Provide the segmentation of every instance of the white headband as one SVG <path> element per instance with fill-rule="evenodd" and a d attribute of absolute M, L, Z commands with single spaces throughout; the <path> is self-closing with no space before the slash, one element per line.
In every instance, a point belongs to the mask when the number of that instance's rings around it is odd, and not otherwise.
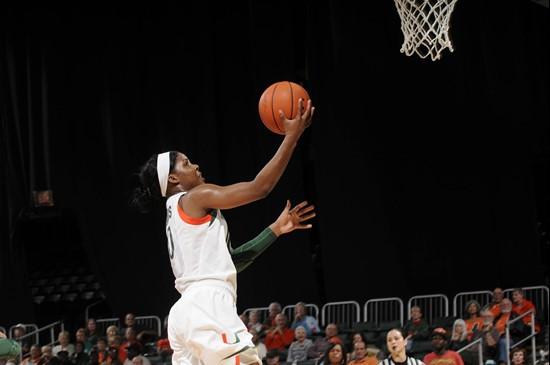
<path fill-rule="evenodd" d="M 169 172 L 170 168 L 170 152 L 166 152 L 164 153 L 158 154 L 157 161 L 157 173 L 162 197 L 165 197 L 167 188 Z"/>

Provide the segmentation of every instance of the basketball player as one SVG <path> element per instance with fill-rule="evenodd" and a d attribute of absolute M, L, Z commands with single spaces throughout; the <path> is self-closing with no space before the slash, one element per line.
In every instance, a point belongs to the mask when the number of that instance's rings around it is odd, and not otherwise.
<path fill-rule="evenodd" d="M 193 164 L 184 153 L 171 151 L 152 156 L 141 169 L 139 176 L 143 186 L 136 189 L 130 204 L 137 207 L 145 207 L 156 197 L 166 197 L 167 220 L 166 227 L 169 253 L 177 290 L 181 293 L 181 297 L 170 310 L 168 322 L 168 337 L 173 350 L 172 361 L 174 365 L 197 365 L 262 364 L 253 343 L 251 335 L 238 315 L 236 307 L 237 272 L 245 268 L 280 235 L 294 230 L 311 228 L 311 224 L 303 223 L 315 216 L 314 208 L 303 202 L 291 209 L 288 201 L 281 215 L 256 238 L 234 250 L 231 248 L 227 224 L 220 210 L 238 207 L 265 198 L 273 189 L 282 175 L 304 130 L 311 124 L 314 108 L 309 100 L 304 114 L 302 104 L 295 119 L 289 120 L 279 111 L 285 127 L 285 136 L 278 150 L 252 181 L 241 182 L 225 186 L 206 183 L 197 164 Z"/>
<path fill-rule="evenodd" d="M 394 365 L 398 364 L 407 365 L 425 365 L 421 360 L 411 357 L 407 356 L 406 351 L 407 338 L 405 338 L 402 330 L 396 328 L 389 331 L 386 337 L 386 341 L 387 345 L 390 355 L 387 359 L 381 361 L 378 365 Z"/>

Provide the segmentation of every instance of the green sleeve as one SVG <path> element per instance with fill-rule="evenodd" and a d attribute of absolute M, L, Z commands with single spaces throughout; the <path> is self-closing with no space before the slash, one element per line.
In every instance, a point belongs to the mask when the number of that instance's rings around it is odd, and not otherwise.
<path fill-rule="evenodd" d="M 267 227 L 255 238 L 235 249 L 230 246 L 230 251 L 232 259 L 238 272 L 240 272 L 249 266 L 254 260 L 258 256 L 270 246 L 275 241 L 277 237 L 269 227 Z"/>
<path fill-rule="evenodd" d="M 0 339 L 0 359 L 10 359 L 17 358 L 17 356 L 19 356 L 21 350 L 20 345 L 17 341 L 11 339 L 1 338 Z"/>

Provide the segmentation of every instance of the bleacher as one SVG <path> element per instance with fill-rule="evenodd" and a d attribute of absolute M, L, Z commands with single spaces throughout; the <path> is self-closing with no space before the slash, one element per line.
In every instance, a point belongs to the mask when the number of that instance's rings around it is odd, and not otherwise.
<path fill-rule="evenodd" d="M 410 318 L 410 307 L 417 305 L 422 308 L 423 316 L 428 322 L 431 330 L 437 327 L 445 327 L 450 333 L 455 319 L 460 318 L 463 313 L 464 304 L 474 298 L 483 306 L 492 300 L 491 291 L 483 290 L 457 293 L 451 300 L 442 294 L 425 295 L 412 297 L 406 302 L 399 297 L 370 299 L 363 303 L 352 300 L 325 303 L 320 306 L 310 302 L 306 307 L 308 314 L 315 317 L 323 329 L 329 323 L 337 324 L 340 336 L 344 341 L 348 341 L 348 336 L 355 332 L 360 331 L 366 335 L 368 345 L 376 346 L 379 336 L 396 327 L 402 327 L 405 321 Z M 533 302 L 537 310 L 537 319 L 543 324 L 541 332 L 535 336 L 537 350 L 544 347 L 548 348 L 548 328 L 549 288 L 545 286 L 523 287 L 525 298 Z M 35 324 L 28 324 L 27 328 L 32 330 L 26 334 L 42 344 L 55 344 L 57 336 L 53 336 L 53 328 L 61 330 L 65 327 L 63 322 L 56 322 L 38 329 Z M 136 320 L 142 326 L 157 330 L 159 338 L 162 334 L 161 318 L 155 315 L 136 316 Z M 409 355 L 421 358 L 427 353 L 431 351 L 431 341 L 415 341 Z M 154 365 L 169 365 L 170 357 L 164 363 L 156 350 L 156 343 L 152 342 L 147 345 L 146 355 Z M 111 324 L 121 327 L 121 318 L 112 318 L 96 318 L 98 329 L 101 333 Z M 257 311 L 262 322 L 266 319 L 269 313 L 268 306 L 244 309 L 243 313 L 247 314 L 253 310 Z M 43 287 L 53 285 L 68 285 L 64 280 L 55 279 L 51 281 L 42 281 L 36 284 Z M 283 307 L 282 311 L 287 315 L 289 322 L 292 322 L 295 304 L 290 304 Z M 511 298 L 514 287 L 504 290 L 505 297 Z M 13 335 L 13 326 L 7 332 L 9 338 Z M 90 306 L 87 306 L 85 316 L 87 320 L 89 314 Z M 324 334 L 313 334 L 313 339 Z M 80 280 L 73 280 L 72 284 L 80 283 Z M 93 278 L 88 277 L 87 282 L 93 282 Z M 381 351 L 388 351 L 382 345 Z M 45 342 L 43 335 L 47 336 Z"/>

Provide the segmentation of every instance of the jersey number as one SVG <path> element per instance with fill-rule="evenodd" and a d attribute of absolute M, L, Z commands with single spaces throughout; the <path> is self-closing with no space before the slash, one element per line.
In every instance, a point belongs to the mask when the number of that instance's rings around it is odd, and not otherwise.
<path fill-rule="evenodd" d="M 168 207 L 167 212 L 166 226 L 168 241 L 168 250 L 170 259 L 174 259 L 174 245 L 170 227 L 169 224 L 169 220 L 171 217 L 171 207 Z"/>

